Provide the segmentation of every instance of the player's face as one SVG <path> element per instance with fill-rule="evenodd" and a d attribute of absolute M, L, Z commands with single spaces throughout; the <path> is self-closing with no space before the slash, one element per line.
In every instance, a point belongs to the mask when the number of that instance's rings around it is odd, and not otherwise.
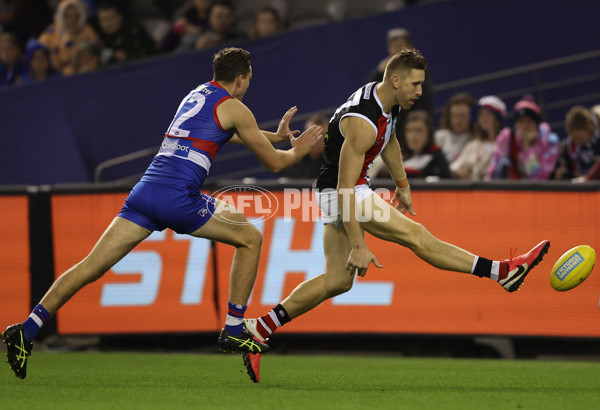
<path fill-rule="evenodd" d="M 425 77 L 424 70 L 412 69 L 409 71 L 405 71 L 400 74 L 397 81 L 398 87 L 396 93 L 396 100 L 398 104 L 404 110 L 408 110 L 413 106 L 415 101 L 422 95 L 422 87 Z"/>
<path fill-rule="evenodd" d="M 238 88 L 233 96 L 235 98 L 242 100 L 249 87 L 252 76 L 253 75 L 252 70 L 252 66 L 250 66 L 250 70 L 247 76 L 245 77 L 241 77 L 241 82 Z"/>

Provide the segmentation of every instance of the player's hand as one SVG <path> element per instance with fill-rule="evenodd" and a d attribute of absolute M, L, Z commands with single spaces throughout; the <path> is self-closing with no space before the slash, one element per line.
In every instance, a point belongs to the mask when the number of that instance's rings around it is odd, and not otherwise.
<path fill-rule="evenodd" d="M 280 122 L 276 134 L 279 140 L 275 142 L 281 142 L 293 137 L 297 136 L 301 132 L 298 130 L 290 131 L 289 125 L 290 121 L 293 116 L 298 110 L 296 106 L 292 107 L 285 113 Z"/>
<path fill-rule="evenodd" d="M 408 211 L 412 216 L 416 215 L 416 214 L 412 207 L 413 203 L 411 195 L 410 187 L 402 188 L 396 187 L 395 194 L 391 202 L 395 207 L 399 211 L 404 214 Z"/>
<path fill-rule="evenodd" d="M 350 253 L 346 266 L 346 270 L 349 270 L 351 275 L 357 274 L 362 277 L 366 275 L 367 270 L 371 262 L 378 268 L 384 267 L 378 261 L 375 255 L 365 246 L 361 248 L 354 248 Z"/>
<path fill-rule="evenodd" d="M 298 137 L 289 136 L 290 142 L 293 148 L 300 153 L 302 157 L 309 153 L 314 145 L 322 142 L 324 132 L 322 127 L 316 125 L 312 125 Z"/>

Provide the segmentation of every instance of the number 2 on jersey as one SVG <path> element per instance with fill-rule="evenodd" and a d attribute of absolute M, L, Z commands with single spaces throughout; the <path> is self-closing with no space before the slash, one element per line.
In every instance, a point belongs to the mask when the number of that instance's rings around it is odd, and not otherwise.
<path fill-rule="evenodd" d="M 193 91 L 188 98 L 184 99 L 180 106 L 174 119 L 168 129 L 167 134 L 174 136 L 179 136 L 184 137 L 189 135 L 190 131 L 185 129 L 180 128 L 185 121 L 191 118 L 199 112 L 205 104 L 206 98 L 204 94 L 197 91 Z"/>

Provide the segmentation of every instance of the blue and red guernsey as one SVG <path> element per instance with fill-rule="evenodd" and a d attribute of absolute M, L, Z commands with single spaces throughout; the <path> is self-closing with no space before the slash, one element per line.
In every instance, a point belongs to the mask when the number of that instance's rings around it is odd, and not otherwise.
<path fill-rule="evenodd" d="M 329 122 L 328 131 L 324 143 L 323 164 L 314 185 L 316 189 L 337 188 L 340 154 L 345 137 L 340 129 L 340 122 L 345 118 L 352 116 L 361 118 L 368 122 L 375 129 L 376 137 L 374 143 L 366 153 L 360 175 L 355 185 L 370 184 L 368 171 L 374 161 L 387 144 L 394 130 L 400 108 L 399 106 L 394 106 L 389 114 L 384 112 L 382 104 L 377 95 L 376 90 L 377 83 L 369 83 L 353 93 L 347 101 L 336 110 Z"/>
<path fill-rule="evenodd" d="M 190 92 L 182 101 L 165 135 L 160 149 L 141 180 L 145 182 L 172 183 L 177 181 L 201 186 L 219 149 L 232 138 L 236 130 L 224 130 L 219 122 L 216 112 L 217 107 L 224 101 L 233 97 L 215 81 L 202 84 Z"/>

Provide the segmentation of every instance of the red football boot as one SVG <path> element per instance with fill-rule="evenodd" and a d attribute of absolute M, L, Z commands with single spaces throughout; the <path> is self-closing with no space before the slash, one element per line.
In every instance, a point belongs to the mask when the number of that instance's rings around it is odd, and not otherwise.
<path fill-rule="evenodd" d="M 506 291 L 511 292 L 518 290 L 520 286 L 523 282 L 526 276 L 543 258 L 550 246 L 550 242 L 547 240 L 543 240 L 527 253 L 504 261 L 508 263 L 508 273 L 506 278 L 498 280 L 499 283 Z"/>
<path fill-rule="evenodd" d="M 243 356 L 243 361 L 246 368 L 248 374 L 253 382 L 258 383 L 260 376 L 260 367 L 261 353 L 245 353 Z"/>

